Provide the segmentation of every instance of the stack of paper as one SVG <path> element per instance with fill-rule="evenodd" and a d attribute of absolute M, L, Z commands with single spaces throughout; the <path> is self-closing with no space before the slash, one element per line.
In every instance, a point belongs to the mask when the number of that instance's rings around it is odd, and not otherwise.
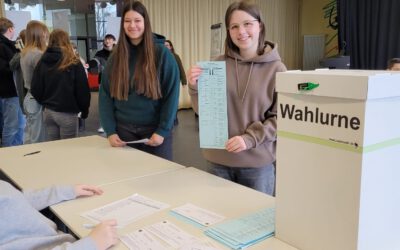
<path fill-rule="evenodd" d="M 164 250 L 168 249 L 191 250 L 218 250 L 218 248 L 214 246 L 214 244 L 204 239 L 200 239 L 184 231 L 176 225 L 168 221 L 162 221 L 130 233 L 120 237 L 123 243 L 131 250 Z"/>
<path fill-rule="evenodd" d="M 173 214 L 178 215 L 178 218 L 184 218 L 189 220 L 189 221 L 194 223 L 203 227 L 207 227 L 215 224 L 225 219 L 226 218 L 222 216 L 213 212 L 202 208 L 197 206 L 190 203 L 175 208 L 171 210 L 172 215 Z"/>
<path fill-rule="evenodd" d="M 205 231 L 205 234 L 224 244 L 233 249 L 242 249 L 252 245 L 274 235 L 275 227 L 275 208 L 270 208 L 239 218 L 228 221 L 217 225 L 212 227 Z"/>
<path fill-rule="evenodd" d="M 91 220 L 95 222 L 100 222 L 104 220 L 111 219 L 116 219 L 119 227 L 123 227 L 146 216 L 148 216 L 168 207 L 169 205 L 159 201 L 154 200 L 144 196 L 137 194 L 128 197 L 111 203 L 95 209 L 85 212 L 80 215 Z"/>

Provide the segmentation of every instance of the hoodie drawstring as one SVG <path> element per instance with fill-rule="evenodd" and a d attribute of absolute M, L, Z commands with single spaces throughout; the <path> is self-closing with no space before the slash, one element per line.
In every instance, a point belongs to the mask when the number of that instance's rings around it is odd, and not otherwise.
<path fill-rule="evenodd" d="M 241 99 L 242 103 L 243 103 L 245 95 L 246 95 L 247 90 L 250 80 L 253 68 L 254 62 L 251 63 L 250 71 L 248 76 L 246 84 L 245 89 L 242 96 L 240 95 L 240 91 L 239 86 L 240 86 L 239 82 L 238 65 L 237 58 L 235 58 L 236 73 L 237 81 L 237 89 L 238 97 Z"/>

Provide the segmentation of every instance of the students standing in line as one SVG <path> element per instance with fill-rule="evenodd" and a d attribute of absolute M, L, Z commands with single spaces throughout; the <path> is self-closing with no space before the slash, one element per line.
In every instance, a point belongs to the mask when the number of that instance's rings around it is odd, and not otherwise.
<path fill-rule="evenodd" d="M 42 107 L 31 94 L 31 82 L 34 71 L 37 64 L 47 47 L 46 45 L 49 37 L 49 32 L 45 24 L 39 21 L 32 20 L 27 24 L 26 33 L 26 44 L 24 49 L 22 50 L 20 62 L 26 89 L 27 89 L 27 93 L 24 99 L 24 109 L 27 120 L 25 131 L 25 138 L 24 143 L 27 144 L 40 142 L 44 142 L 46 138 L 45 126 L 43 120 L 43 109 Z"/>
<path fill-rule="evenodd" d="M 41 214 L 39 211 L 47 207 L 66 200 L 70 200 L 79 197 L 98 195 L 103 194 L 102 190 L 94 186 L 87 185 L 67 186 L 54 186 L 49 188 L 21 193 L 7 182 L 0 180 L 0 249 L 70 249 L 101 250 L 107 249 L 118 242 L 118 238 L 116 230 L 117 222 L 113 220 L 104 221 L 95 227 L 89 235 L 77 241 L 72 235 L 63 233 L 57 230 L 56 224 Z"/>
<path fill-rule="evenodd" d="M 173 56 L 164 45 L 164 37 L 152 33 L 149 17 L 145 7 L 140 1 L 127 1 L 124 7 L 121 21 L 120 36 L 103 74 L 99 92 L 99 111 L 101 122 L 111 146 L 116 147 L 126 146 L 126 142 L 146 138 L 150 140 L 144 144 L 134 144 L 130 146 L 167 159 L 172 160 L 172 130 L 178 104 L 179 92 L 179 69 Z"/>
<path fill-rule="evenodd" d="M 275 77 L 277 72 L 285 71 L 286 67 L 282 62 L 277 50 L 277 45 L 265 40 L 265 26 L 261 18 L 260 11 L 256 5 L 245 1 L 231 3 L 227 10 L 225 17 L 225 24 L 227 31 L 225 46 L 225 54 L 216 59 L 226 61 L 227 102 L 229 139 L 225 145 L 225 149 L 204 149 L 203 154 L 210 164 L 210 171 L 216 175 L 271 195 L 274 195 L 275 177 L 275 169 L 273 164 L 275 160 L 276 136 L 276 121 L 277 103 L 275 89 Z M 194 110 L 198 110 L 198 102 L 197 81 L 202 72 L 199 66 L 194 65 L 188 70 L 189 91 L 192 98 Z"/>
<path fill-rule="evenodd" d="M 3 124 L 2 133 L 2 145 L 3 147 L 19 145 L 23 144 L 23 140 L 25 124 L 25 118 L 19 104 L 19 98 L 18 98 L 12 71 L 9 64 L 13 57 L 18 51 L 12 39 L 14 36 L 15 31 L 14 24 L 8 19 L 0 16 L 0 74 L 1 78 L 0 83 L 0 97 L 2 112 L 2 120 Z"/>
<path fill-rule="evenodd" d="M 45 108 L 44 113 L 44 119 L 47 135 L 47 140 L 54 140 L 78 137 L 78 113 L 81 112 L 81 118 L 85 119 L 88 116 L 91 96 L 87 78 L 84 67 L 74 52 L 70 41 L 68 33 L 60 29 L 55 29 L 50 34 L 48 47 L 38 63 L 33 74 L 31 85 L 31 92 L 34 98 Z"/>

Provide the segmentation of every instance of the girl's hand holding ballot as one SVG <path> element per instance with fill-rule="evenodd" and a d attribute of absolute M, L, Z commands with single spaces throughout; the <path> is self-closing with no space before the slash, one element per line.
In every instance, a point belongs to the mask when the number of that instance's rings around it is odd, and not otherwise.
<path fill-rule="evenodd" d="M 199 77 L 202 73 L 202 69 L 197 65 L 194 65 L 190 67 L 187 74 L 187 78 L 189 82 L 191 88 L 197 89 L 197 81 Z"/>
<path fill-rule="evenodd" d="M 149 140 L 144 144 L 155 147 L 161 145 L 163 143 L 164 139 L 165 138 L 155 133 L 153 133 Z"/>
<path fill-rule="evenodd" d="M 108 139 L 109 142 L 112 147 L 121 147 L 126 146 L 126 142 L 122 141 L 117 134 L 113 134 L 109 136 Z"/>

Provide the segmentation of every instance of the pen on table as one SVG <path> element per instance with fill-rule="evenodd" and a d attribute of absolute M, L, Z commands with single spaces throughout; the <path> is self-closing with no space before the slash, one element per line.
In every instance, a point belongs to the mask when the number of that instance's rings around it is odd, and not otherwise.
<path fill-rule="evenodd" d="M 41 152 L 42 151 L 36 151 L 29 153 L 23 155 L 26 156 L 37 154 Z"/>

